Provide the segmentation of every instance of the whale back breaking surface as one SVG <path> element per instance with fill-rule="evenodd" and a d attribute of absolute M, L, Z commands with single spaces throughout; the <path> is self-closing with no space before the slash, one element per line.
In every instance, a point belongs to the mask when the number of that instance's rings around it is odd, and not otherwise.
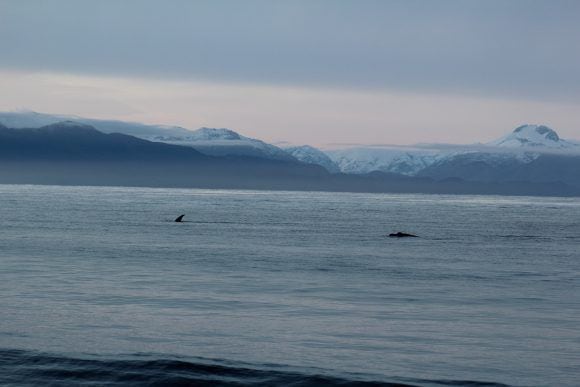
<path fill-rule="evenodd" d="M 182 222 L 183 220 L 183 216 L 184 218 L 185 214 L 183 214 L 179 216 L 175 219 L 175 222 Z"/>
<path fill-rule="evenodd" d="M 398 233 L 393 233 L 389 234 L 389 237 L 418 237 L 417 235 L 401 232 L 396 232 Z"/>

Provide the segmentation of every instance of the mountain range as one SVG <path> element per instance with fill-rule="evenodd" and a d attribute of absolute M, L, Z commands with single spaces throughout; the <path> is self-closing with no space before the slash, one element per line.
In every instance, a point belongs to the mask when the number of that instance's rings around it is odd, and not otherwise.
<path fill-rule="evenodd" d="M 26 182 L 52 182 L 50 176 L 60 170 L 57 182 L 92 184 L 90 175 L 79 178 L 91 169 L 101 170 L 95 175 L 103 178 L 95 183 L 176 186 L 208 186 L 254 188 L 309 189 L 384 192 L 496 193 L 574 195 L 580 190 L 580 144 L 574 141 L 561 139 L 555 131 L 543 125 L 522 125 L 498 140 L 487 143 L 458 146 L 421 145 L 410 147 L 354 147 L 324 151 L 307 145 L 282 148 L 257 139 L 249 138 L 229 129 L 202 128 L 194 131 L 179 127 L 93 119 L 22 111 L 18 112 L 0 112 L 0 182 L 21 182 L 16 167 L 30 171 L 30 165 L 37 163 L 36 172 Z M 119 176 L 108 183 L 107 173 Z M 113 163 L 115 172 L 109 172 Z M 67 179 L 65 169 L 70 171 Z"/>
<path fill-rule="evenodd" d="M 389 148 L 371 147 L 359 147 L 328 151 L 328 155 L 340 168 L 342 172 L 360 174 L 379 171 L 418 177 L 428 177 L 436 179 L 461 179 L 469 181 L 495 182 L 518 181 L 526 181 L 544 183 L 564 183 L 580 188 L 580 144 L 574 141 L 561 139 L 554 130 L 542 125 L 522 125 L 503 137 L 489 143 L 460 146 L 448 146 L 426 145 L 419 147 L 393 147 Z"/>

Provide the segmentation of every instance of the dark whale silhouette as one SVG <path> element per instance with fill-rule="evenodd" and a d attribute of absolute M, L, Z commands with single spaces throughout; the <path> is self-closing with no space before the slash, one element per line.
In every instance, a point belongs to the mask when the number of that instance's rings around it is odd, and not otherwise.
<path fill-rule="evenodd" d="M 175 219 L 175 222 L 182 222 L 183 218 L 185 215 L 184 213 L 183 215 L 181 215 Z"/>
<path fill-rule="evenodd" d="M 389 237 L 417 237 L 417 236 L 412 234 L 401 232 L 396 232 L 398 233 L 393 233 L 389 234 Z"/>

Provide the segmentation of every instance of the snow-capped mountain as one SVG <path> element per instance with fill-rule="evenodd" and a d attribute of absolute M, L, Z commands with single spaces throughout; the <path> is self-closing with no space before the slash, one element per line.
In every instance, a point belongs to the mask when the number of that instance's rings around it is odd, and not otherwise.
<path fill-rule="evenodd" d="M 259 140 L 243 136 L 229 129 L 223 128 L 204 128 L 189 132 L 187 135 L 177 136 L 154 135 L 152 136 L 138 136 L 149 141 L 162 142 L 177 145 L 192 147 L 201 152 L 208 155 L 219 156 L 235 155 L 236 156 L 246 156 L 288 161 L 297 161 L 294 157 L 283 150 L 275 146 Z"/>
<path fill-rule="evenodd" d="M 563 139 L 552 129 L 544 125 L 522 125 L 505 136 L 485 144 L 443 146 L 439 145 L 407 147 L 356 147 L 323 152 L 310 146 L 291 147 L 284 150 L 260 140 L 243 136 L 229 129 L 203 128 L 193 131 L 181 127 L 145 124 L 108 120 L 101 120 L 70 116 L 44 114 L 28 111 L 0 112 L 0 128 L 36 128 L 61 122 L 60 126 L 69 126 L 75 130 L 81 128 L 78 124 L 89 125 L 104 133 L 123 133 L 151 141 L 191 147 L 206 155 L 221 156 L 246 156 L 279 161 L 299 162 L 318 165 L 332 173 L 365 174 L 376 171 L 441 179 L 456 177 L 467 180 L 490 181 L 522 180 L 546 182 L 559 179 L 569 184 L 580 186 L 579 164 L 580 156 L 580 142 Z"/>
<path fill-rule="evenodd" d="M 30 111 L 23 110 L 11 112 L 0 112 L 0 123 L 10 128 L 36 128 L 65 121 L 89 125 L 104 133 L 119 133 L 131 135 L 146 140 L 192 147 L 205 154 L 219 156 L 231 155 L 236 156 L 247 156 L 286 161 L 297 161 L 296 159 L 278 147 L 271 145 L 259 140 L 243 136 L 229 129 L 202 128 L 194 131 L 175 126 L 153 125 L 122 121 L 91 119 L 75 116 L 47 114 Z"/>
<path fill-rule="evenodd" d="M 467 181 L 492 182 L 525 182 L 558 184 L 563 183 L 573 186 L 580 187 L 580 154 L 568 153 L 532 153 L 527 155 L 530 157 L 517 157 L 513 154 L 507 153 L 464 153 L 445 158 L 420 171 L 417 176 L 428 177 L 438 180 L 457 178 Z"/>
<path fill-rule="evenodd" d="M 506 136 L 486 144 L 455 146 L 450 148 L 433 145 L 431 150 L 424 148 L 397 148 L 359 147 L 328 151 L 326 152 L 339 167 L 343 173 L 362 174 L 377 171 L 397 173 L 413 176 L 428 168 L 432 170 L 437 167 L 470 163 L 495 167 L 504 166 L 508 163 L 523 164 L 530 163 L 535 160 L 543 153 L 573 152 L 580 151 L 580 146 L 578 142 L 563 139 L 552 129 L 543 125 L 524 125 L 517 128 Z"/>
<path fill-rule="evenodd" d="M 325 168 L 328 172 L 333 173 L 337 173 L 342 172 L 338 166 L 327 154 L 320 150 L 314 147 L 307 145 L 303 146 L 287 147 L 283 149 L 292 156 L 303 163 L 319 165 Z"/>
<path fill-rule="evenodd" d="M 328 151 L 326 152 L 329 156 L 338 166 L 343 173 L 362 174 L 369 173 L 375 171 L 388 172 L 409 175 L 414 175 L 421 170 L 435 161 L 439 152 L 419 149 L 379 148 L 362 148 L 358 147 Z"/>
<path fill-rule="evenodd" d="M 74 116 L 64 115 L 45 114 L 26 110 L 9 112 L 0 112 L 0 123 L 10 128 L 37 128 L 65 121 L 69 121 L 89 125 L 104 133 L 121 133 L 141 137 L 154 135 L 177 136 L 187 135 L 190 131 L 184 128 L 175 126 L 155 125 L 150 125 L 132 122 L 128 122 L 112 120 L 106 120 L 92 119 Z"/>
<path fill-rule="evenodd" d="M 542 183 L 562 183 L 574 186 L 580 186 L 580 146 L 571 141 L 561 139 L 555 131 L 543 125 L 524 125 L 517 128 L 510 134 L 480 147 L 476 151 L 455 152 L 442 157 L 418 173 L 419 176 L 428 177 L 437 179 L 458 178 L 469 181 L 484 181 L 488 182 L 509 181 L 524 181 Z"/>
<path fill-rule="evenodd" d="M 543 125 L 534 125 L 526 124 L 517 128 L 511 133 L 501 138 L 491 142 L 487 145 L 509 148 L 521 148 L 541 150 L 542 149 L 571 149 L 579 146 L 573 142 L 561 139 L 557 133 L 552 129 Z"/>

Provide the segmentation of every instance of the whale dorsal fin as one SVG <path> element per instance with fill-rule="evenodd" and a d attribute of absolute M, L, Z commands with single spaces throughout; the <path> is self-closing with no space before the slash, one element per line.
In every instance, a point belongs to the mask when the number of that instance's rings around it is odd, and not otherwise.
<path fill-rule="evenodd" d="M 175 222 L 182 222 L 183 218 L 185 215 L 185 214 L 178 216 L 175 220 Z"/>

